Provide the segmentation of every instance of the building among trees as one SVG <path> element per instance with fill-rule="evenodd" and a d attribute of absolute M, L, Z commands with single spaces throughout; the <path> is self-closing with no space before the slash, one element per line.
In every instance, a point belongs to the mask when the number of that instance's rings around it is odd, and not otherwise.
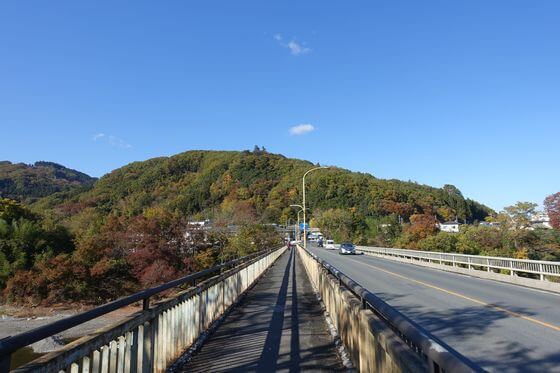
<path fill-rule="evenodd" d="M 459 229 L 460 223 L 456 221 L 449 221 L 442 223 L 438 223 L 438 227 L 440 231 L 444 232 L 453 233 L 458 233 Z"/>
<path fill-rule="evenodd" d="M 550 219 L 547 213 L 539 211 L 532 215 L 531 220 L 531 224 L 529 229 L 552 229 L 552 226 L 550 222 Z"/>

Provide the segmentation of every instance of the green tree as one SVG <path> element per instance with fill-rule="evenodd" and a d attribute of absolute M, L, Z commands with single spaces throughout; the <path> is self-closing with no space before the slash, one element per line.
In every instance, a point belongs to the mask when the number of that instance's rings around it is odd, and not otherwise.
<path fill-rule="evenodd" d="M 338 242 L 349 240 L 351 240 L 354 232 L 354 220 L 351 211 L 346 209 L 329 209 L 325 211 L 317 211 L 315 214 L 315 219 L 323 234 L 325 234 Z"/>
<path fill-rule="evenodd" d="M 457 244 L 458 240 L 457 235 L 450 233 L 444 232 L 440 232 L 435 235 L 429 236 L 419 241 L 418 246 L 420 250 L 431 251 L 444 252 L 448 253 L 457 251 Z"/>
<path fill-rule="evenodd" d="M 504 211 L 508 218 L 509 224 L 515 229 L 521 229 L 526 228 L 530 226 L 531 218 L 535 211 L 537 204 L 529 202 L 517 202 L 515 205 L 506 207 L 505 206 Z"/>

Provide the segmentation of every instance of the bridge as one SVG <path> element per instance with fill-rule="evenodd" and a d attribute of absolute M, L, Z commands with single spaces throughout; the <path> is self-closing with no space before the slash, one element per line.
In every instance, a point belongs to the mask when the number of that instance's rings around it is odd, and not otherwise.
<path fill-rule="evenodd" d="M 326 371 L 472 372 L 483 371 L 560 371 L 560 315 L 557 308 L 560 303 L 560 263 L 362 247 L 356 256 L 341 256 L 338 252 L 309 245 L 307 249 L 282 247 L 247 256 L 132 295 L 25 333 L 0 340 L 0 372 L 10 371 L 11 355 L 18 349 L 128 305 L 141 304 L 142 310 L 13 370 L 17 372 L 185 372 L 250 371 L 257 372 L 317 370 Z"/>

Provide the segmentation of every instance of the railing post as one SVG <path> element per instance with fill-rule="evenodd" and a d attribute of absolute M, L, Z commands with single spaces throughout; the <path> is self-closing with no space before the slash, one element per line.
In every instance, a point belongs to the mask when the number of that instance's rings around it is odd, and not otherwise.
<path fill-rule="evenodd" d="M 148 297 L 149 298 L 144 298 L 143 300 L 143 304 L 142 308 L 144 311 L 149 310 L 149 302 L 150 298 Z"/>
<path fill-rule="evenodd" d="M 157 316 L 149 322 L 143 324 L 143 343 L 142 354 L 143 352 L 142 361 L 142 373 L 150 373 L 154 371 L 154 358 L 155 336 L 156 332 Z"/>
<path fill-rule="evenodd" d="M 540 279 L 541 281 L 545 281 L 546 280 L 544 276 L 544 271 L 543 264 L 541 263 L 539 263 L 539 270 L 540 274 L 539 272 Z"/>
<path fill-rule="evenodd" d="M 226 282 L 226 278 L 224 277 L 222 277 L 221 286 L 222 290 L 221 295 L 221 311 L 222 315 L 224 313 L 226 308 L 225 303 L 225 294 Z"/>
<path fill-rule="evenodd" d="M 197 291 L 199 298 L 198 310 L 199 318 L 199 325 L 200 335 L 205 330 L 205 326 L 204 319 L 205 319 L 204 312 L 205 302 L 203 302 L 203 298 L 202 293 L 203 293 L 200 287 L 197 290 Z"/>
<path fill-rule="evenodd" d="M 513 261 L 510 261 L 510 275 L 513 276 L 515 275 Z"/>
<path fill-rule="evenodd" d="M 487 272 L 491 272 L 490 263 L 490 259 L 488 258 L 486 259 L 487 265 Z"/>

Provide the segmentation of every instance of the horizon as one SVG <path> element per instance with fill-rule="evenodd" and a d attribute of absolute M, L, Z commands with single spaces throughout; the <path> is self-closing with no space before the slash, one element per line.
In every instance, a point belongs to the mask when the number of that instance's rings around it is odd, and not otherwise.
<path fill-rule="evenodd" d="M 0 61 L 0 130 L 5 140 L 0 150 L 0 158 L 16 162 L 52 161 L 96 177 L 134 161 L 171 155 L 190 149 L 229 150 L 251 149 L 255 144 L 289 157 L 333 165 L 385 179 L 409 180 L 436 187 L 453 183 L 465 196 L 498 210 L 522 200 L 542 204 L 545 197 L 558 191 L 560 174 L 555 171 L 560 154 L 556 141 L 560 135 L 560 74 L 560 50 L 554 42 L 560 34 L 556 14 L 560 13 L 560 3 L 546 2 L 539 5 L 501 0 L 491 3 L 475 1 L 464 4 L 421 4 L 406 0 L 383 5 L 367 3 L 351 8 L 336 4 L 287 2 L 265 5 L 254 1 L 232 4 L 170 2 L 164 5 L 139 2 L 133 7 L 109 2 L 48 4 L 7 3 L 0 5 L 0 41 L 3 57 Z"/>

